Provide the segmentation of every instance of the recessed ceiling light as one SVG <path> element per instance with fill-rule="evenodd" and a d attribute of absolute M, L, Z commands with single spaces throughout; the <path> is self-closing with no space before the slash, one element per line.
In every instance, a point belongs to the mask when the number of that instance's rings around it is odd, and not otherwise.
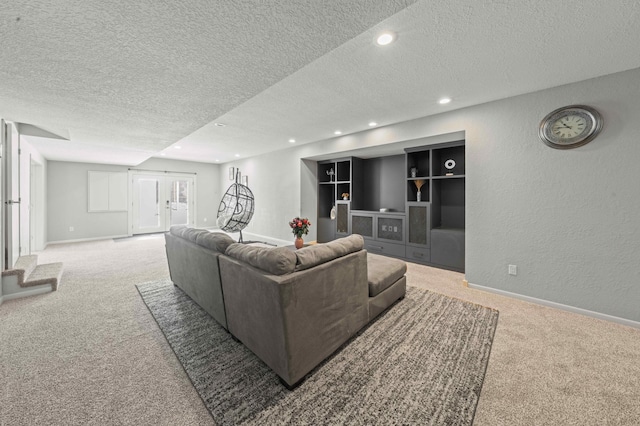
<path fill-rule="evenodd" d="M 163 152 L 159 155 L 164 156 L 166 156 L 166 154 L 167 153 Z"/>
<path fill-rule="evenodd" d="M 440 105 L 441 104 L 447 104 L 451 102 L 451 98 L 444 97 L 446 98 L 443 98 L 438 101 Z"/>
<path fill-rule="evenodd" d="M 370 123 L 369 121 L 369 126 L 372 127 L 377 126 L 378 123 L 373 121 L 371 121 Z"/>
<path fill-rule="evenodd" d="M 215 159 L 216 162 L 219 162 L 221 160 L 219 159 Z"/>
<path fill-rule="evenodd" d="M 177 149 L 181 149 L 181 146 L 176 146 L 173 148 Z"/>
<path fill-rule="evenodd" d="M 235 157 L 240 157 L 240 154 L 235 154 Z"/>
<path fill-rule="evenodd" d="M 295 143 L 296 142 L 295 139 L 289 139 L 289 143 Z"/>
<path fill-rule="evenodd" d="M 395 34 L 392 32 L 384 32 L 377 37 L 376 41 L 378 45 L 384 46 L 389 44 L 393 42 L 395 38 Z"/>
<path fill-rule="evenodd" d="M 340 135 L 343 133 L 339 130 L 337 130 L 333 133 L 336 135 Z"/>
<path fill-rule="evenodd" d="M 215 124 L 214 122 L 214 126 L 220 127 L 224 127 L 227 125 L 223 123 L 216 122 Z"/>

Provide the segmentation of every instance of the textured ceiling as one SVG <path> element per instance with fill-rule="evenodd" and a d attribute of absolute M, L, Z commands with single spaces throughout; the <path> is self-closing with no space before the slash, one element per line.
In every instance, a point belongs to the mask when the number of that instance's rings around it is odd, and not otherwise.
<path fill-rule="evenodd" d="M 289 1 L 189 1 L 166 4 L 149 0 L 127 4 L 92 1 L 31 1 L 27 4 L 0 4 L 0 117 L 36 125 L 59 135 L 69 135 L 70 141 L 37 139 L 33 143 L 47 158 L 136 164 L 164 149 L 165 157 L 199 161 L 230 161 L 236 152 L 244 157 L 288 147 L 290 137 L 300 144 L 329 138 L 337 128 L 346 134 L 367 129 L 371 119 L 383 125 L 640 67 L 640 2 L 633 0 L 610 2 L 587 0 L 538 0 L 534 2 L 477 1 Z M 397 42 L 385 47 L 375 46 L 373 39 L 383 28 L 397 32 Z M 436 102 L 444 94 L 454 101 L 443 107 Z M 225 123 L 226 127 L 214 127 L 213 122 Z"/>
<path fill-rule="evenodd" d="M 98 154 L 92 160 L 136 164 L 208 123 L 413 2 L 405 0 L 378 2 L 370 0 L 326 1 L 225 1 L 189 0 L 170 2 L 143 0 L 133 2 L 75 0 L 0 2 L 0 117 L 43 127 L 56 134 L 68 134 L 70 142 L 50 144 L 34 140 L 34 144 L 47 158 L 81 160 L 96 147 Z"/>

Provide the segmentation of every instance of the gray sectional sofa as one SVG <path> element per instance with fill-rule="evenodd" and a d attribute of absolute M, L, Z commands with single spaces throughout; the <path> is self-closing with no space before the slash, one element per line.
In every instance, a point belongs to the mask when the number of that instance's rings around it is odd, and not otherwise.
<path fill-rule="evenodd" d="M 312 370 L 369 322 L 406 293 L 406 264 L 401 261 L 367 253 L 363 248 L 363 238 L 356 234 L 324 244 L 313 245 L 297 250 L 285 247 L 267 248 L 234 243 L 227 235 L 182 227 L 172 227 L 170 232 L 165 234 L 168 261 L 172 280 L 226 329 L 275 371 L 287 387 L 292 388 Z"/>

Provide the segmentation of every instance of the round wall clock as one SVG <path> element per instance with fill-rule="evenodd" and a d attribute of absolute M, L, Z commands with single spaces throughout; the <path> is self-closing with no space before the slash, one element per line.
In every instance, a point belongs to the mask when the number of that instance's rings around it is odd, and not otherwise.
<path fill-rule="evenodd" d="M 575 148 L 584 145 L 594 139 L 599 133 L 603 126 L 603 121 L 601 116 L 597 110 L 588 106 L 582 105 L 572 105 L 556 109 L 543 118 L 540 124 L 539 131 L 539 137 L 545 144 L 553 148 L 560 149 L 566 149 Z"/>

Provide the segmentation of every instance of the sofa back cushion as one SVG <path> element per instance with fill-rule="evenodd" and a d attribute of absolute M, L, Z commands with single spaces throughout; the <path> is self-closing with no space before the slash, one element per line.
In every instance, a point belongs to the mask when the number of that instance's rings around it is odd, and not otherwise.
<path fill-rule="evenodd" d="M 190 228 L 185 225 L 175 225 L 170 228 L 171 234 L 195 243 L 208 249 L 216 251 L 221 253 L 225 253 L 226 249 L 235 241 L 226 234 L 218 232 L 213 233 L 203 229 Z"/>
<path fill-rule="evenodd" d="M 239 243 L 232 243 L 227 249 L 225 253 L 228 256 L 246 263 L 252 266 L 270 273 L 274 275 L 282 275 L 290 273 L 294 271 L 296 264 L 296 254 L 291 250 L 284 247 L 274 248 L 270 248 L 251 246 Z"/>
<path fill-rule="evenodd" d="M 234 243 L 234 240 L 226 234 L 217 232 L 214 233 L 210 232 L 204 232 L 197 235 L 195 243 L 206 248 L 217 251 L 221 253 L 225 253 L 227 249 L 230 245 Z"/>
<path fill-rule="evenodd" d="M 185 225 L 175 225 L 170 228 L 170 233 L 177 236 L 195 243 L 198 235 L 207 231 L 202 229 L 190 228 Z"/>
<path fill-rule="evenodd" d="M 318 265 L 363 249 L 364 245 L 364 241 L 362 235 L 354 234 L 349 236 L 331 241 L 327 243 L 308 246 L 298 250 L 295 253 L 297 259 L 295 269 L 297 271 L 308 269 Z"/>
<path fill-rule="evenodd" d="M 170 227 L 170 233 L 176 236 L 181 237 L 182 237 L 185 230 L 188 229 L 186 225 L 174 225 Z"/>

